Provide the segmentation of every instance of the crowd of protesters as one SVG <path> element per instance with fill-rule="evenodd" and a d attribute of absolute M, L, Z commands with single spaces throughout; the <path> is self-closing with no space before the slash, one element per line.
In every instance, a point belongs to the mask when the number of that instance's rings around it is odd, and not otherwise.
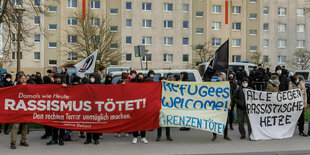
<path fill-rule="evenodd" d="M 216 74 L 214 81 L 224 81 L 228 80 L 230 84 L 231 104 L 228 108 L 229 112 L 226 127 L 224 131 L 224 139 L 231 141 L 228 135 L 228 127 L 233 130 L 233 126 L 235 111 L 239 120 L 238 125 L 241 140 L 246 138 L 246 133 L 244 125 L 245 119 L 248 127 L 248 135 L 252 134 L 249 119 L 247 115 L 245 99 L 243 91 L 244 88 L 271 92 L 286 91 L 286 90 L 300 88 L 304 94 L 304 108 L 307 107 L 307 93 L 305 85 L 305 81 L 303 77 L 299 75 L 295 75 L 287 71 L 284 66 L 277 66 L 275 69 L 275 73 L 271 73 L 268 68 L 264 69 L 261 64 L 254 68 L 254 70 L 250 71 L 249 76 L 241 66 L 236 73 L 229 69 L 228 71 L 228 75 L 222 72 Z M 65 87 L 68 85 L 91 84 L 101 84 L 108 85 L 112 84 L 112 76 L 108 75 L 104 75 L 104 68 L 100 68 L 98 73 L 89 74 L 83 78 L 81 78 L 73 74 L 69 77 L 66 67 L 62 67 L 60 72 L 58 72 L 56 66 L 53 69 L 47 70 L 46 76 L 42 77 L 41 73 L 38 72 L 32 75 L 26 75 L 22 71 L 16 74 L 15 81 L 13 81 L 12 75 L 8 73 L 3 73 L 3 79 L 0 83 L 0 87 L 8 87 L 16 85 L 37 84 L 59 84 Z M 78 132 L 79 138 L 85 138 L 85 134 L 82 132 L 67 130 L 48 126 L 44 126 L 45 131 L 41 138 L 42 139 L 51 139 L 46 145 L 64 145 L 64 141 L 75 139 Z M 140 83 L 143 82 L 153 82 L 155 74 L 151 69 L 146 76 L 131 69 L 130 73 L 123 73 L 117 84 L 122 84 L 134 82 Z M 19 124 L 13 124 L 11 131 L 11 149 L 16 149 L 17 134 L 21 132 L 21 137 L 20 146 L 30 146 L 26 141 L 29 128 L 27 123 L 21 123 Z M 180 74 L 167 73 L 167 77 L 159 77 L 159 83 L 165 80 L 172 81 L 189 81 L 187 72 L 183 72 Z M 93 143 L 98 146 L 99 140 L 103 138 L 102 133 L 86 133 L 85 145 Z M 141 138 L 141 142 L 147 144 L 146 131 L 137 131 L 132 133 L 125 133 L 125 136 L 133 135 L 132 143 L 137 144 L 139 135 Z M 304 136 L 310 135 L 309 131 L 307 135 L 304 132 L 304 110 L 298 121 L 299 135 Z M 170 127 L 165 127 L 167 141 L 173 141 L 170 132 Z M 162 127 L 157 130 L 157 136 L 156 141 L 161 141 L 162 131 Z M 4 124 L 4 133 L 9 135 L 9 124 Z M 212 142 L 217 139 L 217 135 L 213 134 Z M 189 128 L 182 128 L 179 130 L 189 131 Z M 116 133 L 116 137 L 121 137 L 121 133 Z"/>

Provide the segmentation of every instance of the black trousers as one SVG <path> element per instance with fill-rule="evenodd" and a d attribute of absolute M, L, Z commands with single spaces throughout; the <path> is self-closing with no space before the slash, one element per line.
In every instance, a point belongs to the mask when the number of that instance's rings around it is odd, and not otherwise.
<path fill-rule="evenodd" d="M 95 140 L 99 140 L 99 137 L 100 133 L 87 133 L 86 140 L 88 141 L 92 141 L 92 139 Z"/>
<path fill-rule="evenodd" d="M 303 108 L 302 115 L 301 113 L 300 117 L 298 121 L 298 125 L 299 133 L 303 133 L 304 129 L 304 111 L 305 111 Z"/>
<path fill-rule="evenodd" d="M 52 131 L 53 131 L 52 140 L 54 141 L 58 141 L 58 139 L 61 140 L 63 140 L 65 132 L 65 129 L 53 128 Z"/>
<path fill-rule="evenodd" d="M 4 132 L 7 131 L 8 131 L 9 124 L 4 124 Z M 1 123 L 0 125 L 0 133 L 1 131 Z"/>
<path fill-rule="evenodd" d="M 229 118 L 228 122 L 229 120 L 229 125 L 232 126 L 233 125 L 233 121 L 234 117 L 233 118 L 234 107 L 231 107 L 231 111 L 230 109 L 228 113 L 228 120 Z"/>
<path fill-rule="evenodd" d="M 250 123 L 246 110 L 244 110 L 237 108 L 237 114 L 238 118 L 239 130 L 240 134 L 245 137 L 246 136 L 246 132 L 244 126 L 244 121 L 246 118 L 248 129 L 248 133 L 250 138 L 251 132 L 252 132 Z"/>
<path fill-rule="evenodd" d="M 45 132 L 46 137 L 47 136 L 51 136 L 53 132 L 53 127 L 45 125 L 44 124 Z"/>
<path fill-rule="evenodd" d="M 146 134 L 146 131 L 140 131 L 141 137 L 144 138 L 145 138 Z M 135 138 L 139 136 L 139 132 L 138 134 L 139 131 L 135 131 L 137 132 L 133 132 L 133 135 Z"/>
<path fill-rule="evenodd" d="M 162 135 L 162 128 L 158 128 L 157 131 L 157 137 L 161 137 Z M 170 127 L 165 127 L 166 131 L 166 136 L 169 137 L 170 137 Z"/>

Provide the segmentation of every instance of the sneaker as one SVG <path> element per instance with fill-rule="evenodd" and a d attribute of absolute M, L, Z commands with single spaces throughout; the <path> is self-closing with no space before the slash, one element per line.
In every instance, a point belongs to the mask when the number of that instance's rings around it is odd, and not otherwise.
<path fill-rule="evenodd" d="M 161 137 L 157 137 L 156 140 L 156 141 L 160 141 L 161 139 Z"/>
<path fill-rule="evenodd" d="M 99 135 L 99 139 L 103 139 L 103 135 L 101 135 L 103 134 Z"/>
<path fill-rule="evenodd" d="M 24 142 L 23 142 L 19 144 L 21 145 L 20 146 L 28 147 L 30 145 L 28 143 Z"/>
<path fill-rule="evenodd" d="M 11 143 L 11 147 L 9 148 L 13 149 L 16 149 L 16 147 L 15 143 Z"/>
<path fill-rule="evenodd" d="M 173 140 L 170 136 L 166 138 L 168 139 L 166 140 L 170 141 L 174 141 Z"/>
<path fill-rule="evenodd" d="M 147 144 L 148 144 L 148 142 L 146 138 L 142 138 L 141 141 L 142 143 Z"/>
<path fill-rule="evenodd" d="M 117 133 L 115 137 L 120 138 L 121 136 L 121 134 L 119 132 L 118 135 Z"/>
<path fill-rule="evenodd" d="M 307 135 L 302 132 L 300 132 L 299 135 L 305 137 L 307 137 Z"/>
<path fill-rule="evenodd" d="M 59 145 L 61 146 L 65 145 L 64 144 L 63 140 L 59 140 Z"/>
<path fill-rule="evenodd" d="M 132 141 L 133 144 L 136 144 L 138 139 L 135 137 L 134 137 Z"/>
<path fill-rule="evenodd" d="M 53 140 L 52 140 L 45 145 L 53 145 L 58 144 L 58 142 Z"/>
<path fill-rule="evenodd" d="M 129 133 L 125 133 L 125 136 L 128 137 L 129 137 Z"/>
<path fill-rule="evenodd" d="M 96 145 L 100 144 L 99 143 L 99 140 L 95 140 L 94 143 Z"/>

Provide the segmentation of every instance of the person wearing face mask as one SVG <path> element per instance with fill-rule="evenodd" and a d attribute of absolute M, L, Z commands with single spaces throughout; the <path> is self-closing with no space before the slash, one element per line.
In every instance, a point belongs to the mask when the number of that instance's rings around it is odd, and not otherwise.
<path fill-rule="evenodd" d="M 5 78 L 2 82 L 0 86 L 2 88 L 13 86 L 14 86 L 14 84 L 11 79 L 12 78 L 11 74 L 6 73 Z M 9 125 L 10 124 L 4 124 L 4 134 L 8 135 L 9 133 L 8 129 Z M 0 125 L 0 134 L 1 132 L 1 123 Z"/>
<path fill-rule="evenodd" d="M 36 74 L 34 78 L 35 83 L 38 84 L 43 84 L 43 79 L 42 81 L 41 73 L 40 72 L 36 72 Z"/>
<path fill-rule="evenodd" d="M 235 79 L 235 75 L 234 73 L 230 73 L 229 76 L 228 81 L 229 79 L 230 87 L 230 93 L 231 99 L 232 101 L 232 97 L 236 90 L 238 86 L 237 84 L 237 80 Z M 230 129 L 233 130 L 234 130 L 233 128 L 234 108 L 235 107 L 231 107 L 231 110 L 229 110 L 228 117 L 229 117 L 229 121 Z"/>
<path fill-rule="evenodd" d="M 277 75 L 272 75 L 270 80 L 269 80 L 265 91 L 268 92 L 279 92 L 279 87 L 280 83 L 279 78 Z"/>
<path fill-rule="evenodd" d="M 130 73 L 130 82 L 137 82 L 137 72 L 135 70 L 131 70 Z"/>
<path fill-rule="evenodd" d="M 155 74 L 156 73 L 152 70 L 150 70 L 147 75 L 146 82 L 154 82 L 154 79 L 153 81 Z"/>
<path fill-rule="evenodd" d="M 284 74 L 282 74 L 282 70 L 281 66 L 277 66 L 275 69 L 276 73 L 273 75 L 278 75 L 279 77 L 280 84 L 279 87 L 279 91 L 287 91 L 289 87 L 289 81 L 288 77 Z"/>
<path fill-rule="evenodd" d="M 108 85 L 112 84 L 112 76 L 110 75 L 106 75 L 104 83 L 106 85 Z"/>
<path fill-rule="evenodd" d="M 59 144 L 60 146 L 64 145 L 63 139 L 65 134 L 65 129 L 62 129 L 54 127 L 52 129 L 52 140 L 45 145 L 52 145 Z M 61 75 L 59 73 L 55 73 L 57 74 L 54 74 L 54 84 L 62 84 L 62 82 Z"/>
<path fill-rule="evenodd" d="M 299 135 L 302 136 L 306 137 L 307 136 L 304 132 L 304 116 L 305 110 L 307 107 L 307 98 L 305 85 L 303 81 L 303 77 L 296 75 L 295 75 L 291 77 L 291 82 L 289 82 L 289 90 L 296 89 L 300 89 L 303 95 L 303 99 L 304 107 L 299 119 L 298 122 Z"/>
<path fill-rule="evenodd" d="M 246 110 L 246 105 L 245 96 L 243 90 L 246 89 L 251 89 L 248 84 L 249 84 L 249 80 L 247 78 L 243 78 L 241 87 L 237 88 L 237 89 L 233 95 L 233 99 L 232 97 L 233 102 L 231 102 L 231 106 L 229 107 L 234 107 L 235 105 L 237 106 L 237 110 L 238 124 L 239 132 L 241 136 L 240 139 L 245 139 L 246 137 L 246 132 L 244 126 L 244 120 L 246 119 L 247 122 L 249 139 L 250 139 L 250 135 L 252 130 L 251 129 L 250 123 Z"/>
<path fill-rule="evenodd" d="M 145 82 L 144 75 L 141 73 L 139 73 L 137 77 L 137 82 Z"/>

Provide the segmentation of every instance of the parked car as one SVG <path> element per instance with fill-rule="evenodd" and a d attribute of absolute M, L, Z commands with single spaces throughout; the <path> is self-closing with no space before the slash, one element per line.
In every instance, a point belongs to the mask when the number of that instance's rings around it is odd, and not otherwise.
<path fill-rule="evenodd" d="M 128 71 L 129 72 L 130 71 L 130 67 L 107 67 L 105 71 L 105 74 L 109 74 L 113 72 L 127 72 Z"/>
<path fill-rule="evenodd" d="M 242 66 L 247 73 L 248 77 L 249 75 L 249 73 L 253 70 L 256 65 L 254 64 L 249 63 L 235 62 L 229 62 L 229 67 L 231 67 L 233 71 L 234 72 L 236 73 L 237 72 L 239 67 Z M 203 63 L 199 65 L 198 66 L 198 70 L 201 76 L 203 76 L 206 71 L 209 64 L 209 62 L 204 62 L 206 63 Z M 218 70 L 217 73 L 220 72 L 228 73 L 227 72 L 227 70 Z"/>

